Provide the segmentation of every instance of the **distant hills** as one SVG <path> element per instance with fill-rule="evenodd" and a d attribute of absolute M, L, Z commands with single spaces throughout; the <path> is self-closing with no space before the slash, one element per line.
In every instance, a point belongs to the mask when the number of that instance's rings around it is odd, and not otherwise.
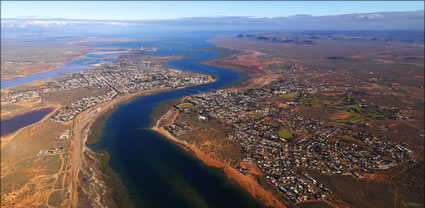
<path fill-rule="evenodd" d="M 283 43 L 303 45 L 310 45 L 314 44 L 319 40 L 333 40 L 356 41 L 400 41 L 414 43 L 424 43 L 424 31 L 400 31 L 393 30 L 389 31 L 291 31 L 256 32 L 252 33 L 240 33 L 234 36 L 239 39 L 247 39 L 270 42 L 277 43 Z"/>

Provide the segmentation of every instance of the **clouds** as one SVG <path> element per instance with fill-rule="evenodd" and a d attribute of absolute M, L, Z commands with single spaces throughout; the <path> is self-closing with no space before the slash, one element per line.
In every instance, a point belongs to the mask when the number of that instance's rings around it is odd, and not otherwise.
<path fill-rule="evenodd" d="M 424 10 L 419 11 L 407 12 L 381 12 L 358 14 L 335 15 L 323 16 L 299 15 L 285 17 L 263 18 L 258 18 L 242 16 L 238 17 L 195 17 L 164 20 L 82 20 L 38 18 L 40 19 L 1 19 L 2 28 L 24 28 L 28 27 L 53 28 L 66 28 L 79 27 L 85 25 L 99 25 L 114 27 L 138 27 L 149 26 L 149 29 L 154 30 L 160 28 L 162 29 L 179 30 L 424 30 Z"/>
<path fill-rule="evenodd" d="M 62 21 L 47 21 L 41 20 L 43 21 L 37 20 L 33 21 L 26 21 L 21 24 L 24 25 L 34 25 L 46 27 L 53 26 L 64 26 L 68 24 L 68 22 Z"/>
<path fill-rule="evenodd" d="M 78 20 L 69 20 L 65 19 L 61 20 L 49 19 L 2 19 L 1 22 L 1 27 L 4 28 L 25 28 L 29 26 L 41 27 L 48 28 L 58 28 L 68 26 L 72 27 L 73 26 L 84 25 L 93 24 L 121 26 L 127 26 L 132 24 L 128 23 L 116 21 L 108 21 Z"/>
<path fill-rule="evenodd" d="M 366 19 L 370 20 L 375 19 L 380 19 L 384 18 L 384 16 L 380 14 L 366 14 L 364 15 L 357 15 L 356 17 L 360 19 Z"/>

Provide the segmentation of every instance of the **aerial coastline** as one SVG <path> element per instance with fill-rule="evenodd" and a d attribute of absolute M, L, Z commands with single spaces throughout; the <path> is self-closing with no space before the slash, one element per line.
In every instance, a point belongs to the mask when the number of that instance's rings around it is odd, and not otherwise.
<path fill-rule="evenodd" d="M 213 141 L 216 138 L 204 139 L 199 138 L 201 143 L 192 138 L 198 136 L 210 137 L 207 132 L 202 126 L 204 125 L 202 120 L 219 119 L 221 124 L 233 125 L 243 129 L 243 125 L 239 125 L 239 119 L 246 119 L 246 115 L 240 117 L 240 113 L 246 113 L 247 109 L 240 111 L 236 110 L 235 114 L 226 115 L 225 111 L 232 111 L 242 107 L 229 105 L 231 103 L 236 103 L 240 102 L 241 97 L 235 99 L 237 94 L 241 94 L 245 96 L 246 102 L 254 98 L 255 102 L 255 93 L 261 94 L 266 93 L 267 95 L 265 101 L 259 101 L 268 107 L 263 111 L 257 111 L 253 112 L 254 120 L 262 120 L 266 121 L 265 125 L 277 125 L 272 123 L 268 123 L 271 115 L 268 111 L 272 104 L 284 109 L 289 109 L 295 106 L 302 104 L 303 99 L 293 99 L 305 93 L 304 91 L 298 92 L 301 88 L 294 87 L 292 83 L 303 85 L 311 80 L 316 80 L 311 83 L 321 82 L 322 77 L 330 76 L 334 76 L 333 73 L 314 75 L 314 73 L 303 73 L 309 69 L 300 64 L 300 60 L 284 57 L 276 57 L 275 52 L 267 48 L 260 48 L 264 45 L 268 44 L 270 48 L 281 47 L 293 47 L 293 45 L 278 45 L 283 43 L 271 43 L 261 42 L 261 40 L 271 40 L 266 36 L 244 35 L 240 35 L 232 37 L 223 37 L 212 39 L 222 47 L 228 47 L 234 50 L 230 45 L 239 45 L 243 46 L 239 53 L 234 53 L 227 56 L 209 60 L 203 63 L 217 66 L 230 68 L 247 73 L 251 79 L 248 79 L 244 82 L 236 86 L 229 87 L 214 93 L 207 93 L 204 97 L 200 94 L 192 97 L 187 97 L 187 100 L 180 100 L 180 104 L 176 104 L 169 107 L 172 108 L 160 118 L 152 129 L 160 133 L 171 140 L 182 145 L 184 149 L 192 153 L 208 165 L 224 169 L 227 177 L 232 178 L 226 168 L 235 171 L 245 178 L 248 177 L 240 172 L 254 172 L 244 167 L 238 167 L 239 171 L 225 164 L 229 161 L 221 162 L 223 158 L 213 148 L 208 149 L 212 142 L 212 146 L 221 146 Z M 398 149 L 400 152 L 396 153 L 392 153 L 394 161 L 387 165 L 381 161 L 372 161 L 369 159 L 370 163 L 378 163 L 371 168 L 380 169 L 388 169 L 398 163 L 404 166 L 405 170 L 415 167 L 407 165 L 422 160 L 419 164 L 423 163 L 423 154 L 421 149 L 417 149 L 411 144 L 398 144 L 396 140 L 395 142 L 387 142 L 386 150 L 380 150 L 382 154 L 389 154 L 384 151 L 394 152 Z M 313 206 L 314 204 L 333 207 L 336 206 L 347 206 L 346 201 L 342 201 L 334 197 L 332 190 L 321 184 L 318 185 L 319 190 L 330 193 L 329 195 L 325 194 L 310 196 L 299 196 L 300 190 L 294 190 L 293 194 L 287 191 L 291 185 L 284 187 L 278 184 L 276 178 L 268 177 L 276 188 L 278 188 L 288 196 L 292 202 L 302 204 L 306 206 Z M 372 114 L 364 114 L 367 118 L 361 118 L 366 120 L 393 120 L 397 117 L 403 117 L 406 121 L 406 116 L 397 115 L 390 111 L 385 111 L 385 109 L 394 109 L 394 107 L 381 107 Z M 357 170 L 344 170 L 346 175 L 367 180 L 378 180 L 379 177 L 388 177 L 380 172 L 379 175 L 363 167 L 363 173 L 358 173 Z M 294 138 L 294 135 L 300 135 L 302 127 L 297 127 L 297 132 L 289 130 L 286 126 L 286 129 L 282 128 L 277 131 L 281 141 L 285 143 Z M 346 119 L 349 118 L 355 118 L 350 112 L 334 112 L 329 118 L 333 120 L 350 123 L 356 123 L 361 121 Z M 320 84 L 322 87 L 324 99 L 336 99 L 331 96 L 347 96 L 346 94 L 330 93 L 325 92 L 333 90 L 329 89 L 323 88 L 324 84 Z M 315 184 L 317 184 L 316 180 L 311 178 L 310 174 L 314 174 L 314 177 L 318 177 L 314 171 L 303 172 L 295 172 L 299 178 L 304 176 Z M 366 140 L 365 143 L 377 149 L 376 143 L 382 143 L 382 137 L 374 137 L 374 141 L 371 143 Z M 264 199 L 264 194 L 259 197 L 258 193 L 252 193 L 248 187 L 241 182 L 242 178 L 234 177 L 248 191 L 254 196 Z M 343 142 L 349 141 L 364 145 L 363 143 L 344 136 Z M 263 170 L 268 170 L 266 164 L 261 164 L 268 161 L 264 161 L 257 163 Z M 301 186 L 311 187 L 303 179 L 299 179 Z M 241 137 L 246 139 L 247 135 L 242 132 L 236 134 L 236 138 Z M 290 111 L 299 113 L 303 106 L 299 106 Z M 312 87 L 317 88 L 303 96 L 311 96 L 320 87 Z M 280 173 L 276 174 L 279 168 L 265 174 L 275 174 L 279 177 Z M 381 86 L 375 84 L 365 89 L 376 88 L 381 88 Z M 234 135 L 230 135 L 227 139 L 237 142 Z M 176 122 L 179 112 L 184 114 L 178 122 Z M 330 172 L 327 174 L 342 174 L 337 168 L 337 171 Z M 223 105 L 226 110 L 217 109 L 216 105 Z M 301 40 L 301 44 L 310 44 L 309 40 Z M 267 99 L 267 96 L 276 96 L 276 93 L 280 99 L 273 98 Z M 324 170 L 322 166 L 315 169 L 321 168 L 321 172 L 325 173 L 330 170 Z M 275 199 L 268 200 L 268 205 L 272 204 Z M 304 193 L 311 193 L 313 189 L 308 188 L 308 192 L 304 191 Z M 259 51 L 249 49 L 253 47 L 258 47 Z M 243 37 L 248 37 L 254 39 L 247 41 Z M 220 128 L 218 132 L 228 132 L 225 128 L 221 131 Z M 370 135 L 370 133 L 360 132 L 359 134 Z M 256 153 L 262 157 L 259 148 Z M 300 115 L 309 117 L 310 115 L 304 113 Z M 285 82 L 291 83 L 283 88 Z M 278 150 L 274 147 L 268 147 L 275 151 Z M 348 130 L 343 130 L 339 132 L 343 134 Z M 245 106 L 254 106 L 253 103 L 250 105 L 245 103 Z M 267 193 L 273 196 L 270 192 L 277 193 L 271 190 Z M 333 184 L 332 189 L 339 188 Z M 358 106 L 369 106 L 360 103 Z M 206 114 L 204 110 L 208 110 L 211 112 Z M 353 99 L 351 102 L 360 102 Z M 413 144 L 419 141 L 416 138 Z M 298 118 L 303 121 L 303 116 Z M 285 117 L 291 121 L 292 118 Z M 291 74 L 291 72 L 302 72 L 296 73 Z M 307 138 L 301 141 L 308 141 Z M 273 36 L 273 40 L 278 39 Z M 267 57 L 272 55 L 272 59 Z M 247 95 L 252 97 L 247 99 Z M 287 101 L 282 103 L 282 99 Z M 202 107 L 192 107 L 197 105 Z M 263 186 L 268 186 L 266 182 Z M 366 86 L 370 83 L 365 82 Z M 215 96 L 218 98 L 210 99 Z M 215 122 L 206 124 L 211 125 Z M 251 160 L 250 155 L 247 159 Z M 284 205 L 288 206 L 287 201 Z M 257 36 L 261 38 L 256 40 Z M 349 95 L 347 99 L 351 100 Z M 292 102 L 296 100 L 299 103 Z M 371 105 L 371 111 L 374 104 Z M 362 111 L 353 111 L 358 113 Z M 290 175 L 286 177 L 295 177 Z M 332 57 L 327 59 L 333 60 Z M 414 96 L 418 97 L 419 93 Z M 304 157 L 299 159 L 305 160 Z M 273 206 L 278 207 L 275 203 Z M 240 142 L 244 142 L 243 138 Z M 295 188 L 292 185 L 291 189 Z M 333 135 L 331 133 L 328 137 Z M 284 182 L 286 180 L 279 180 Z M 257 113 L 260 112 L 264 115 Z M 413 152 L 417 153 L 416 156 Z M 342 74 L 348 77 L 346 74 Z M 230 100 L 224 100 L 230 98 Z M 210 127 L 215 130 L 214 127 Z M 199 128 L 204 130 L 198 130 Z M 272 143 L 271 146 L 276 143 Z M 299 39 L 294 40 L 299 41 Z"/>
<path fill-rule="evenodd" d="M 9 106 L 5 111 L 2 107 L 2 118 L 14 118 L 17 113 L 34 112 L 47 106 L 55 109 L 39 121 L 28 126 L 22 127 L 11 134 L 2 136 L 2 151 L 2 158 L 8 158 L 13 157 L 11 152 L 16 151 L 12 148 L 5 149 L 5 147 L 12 147 L 22 142 L 39 130 L 52 132 L 60 138 L 50 143 L 40 143 L 36 140 L 31 141 L 37 143 L 33 151 L 37 151 L 37 146 L 53 145 L 49 150 L 39 150 L 36 157 L 52 155 L 60 159 L 61 165 L 58 171 L 63 175 L 60 180 L 55 181 L 55 183 L 62 183 L 62 188 L 73 191 L 65 194 L 62 204 L 68 206 L 76 206 L 80 202 L 84 204 L 87 200 L 78 200 L 79 196 L 84 196 L 85 191 L 89 190 L 82 186 L 81 177 L 88 172 L 93 171 L 89 180 L 84 180 L 92 185 L 91 189 L 98 190 L 86 196 L 91 204 L 115 203 L 105 195 L 105 181 L 120 181 L 117 177 L 111 179 L 107 178 L 99 171 L 108 168 L 104 156 L 96 154 L 86 146 L 87 137 L 91 126 L 98 117 L 108 112 L 114 106 L 140 96 L 162 92 L 197 83 L 207 83 L 215 80 L 210 76 L 198 73 L 181 72 L 163 67 L 160 63 L 166 60 L 180 58 L 181 56 L 160 56 L 152 64 L 152 59 L 139 60 L 142 55 L 138 54 L 131 58 L 138 57 L 132 64 L 138 64 L 138 70 L 146 70 L 141 72 L 136 72 L 136 76 L 142 76 L 139 82 L 121 83 L 114 80 L 113 91 L 122 91 L 115 97 L 105 97 L 101 94 L 107 92 L 103 89 L 99 89 L 81 88 L 86 82 L 74 78 L 82 75 L 86 79 L 96 80 L 97 76 L 109 75 L 104 72 L 112 63 L 102 64 L 93 69 L 84 72 L 72 73 L 63 77 L 38 80 L 27 84 L 2 89 L 2 95 L 8 95 L 2 97 L 2 105 Z M 168 74 L 168 78 L 174 80 L 152 80 L 151 75 L 158 77 Z M 72 80 L 65 89 L 63 85 L 53 86 L 59 82 L 66 82 Z M 45 194 L 56 197 L 57 191 L 51 191 Z M 14 199 L 4 196 L 8 200 L 2 201 L 2 205 L 7 205 L 7 201 Z M 109 88 L 111 86 L 102 81 L 98 83 Z M 61 96 L 63 90 L 72 96 Z M 2 168 L 10 164 L 3 160 Z M 69 105 L 69 101 L 74 98 L 74 104 Z M 136 83 L 141 90 L 134 89 Z M 114 176 L 114 172 L 110 170 L 110 177 Z M 68 154 L 67 145 L 71 151 Z M 67 163 L 69 158 L 72 164 Z M 121 193 L 108 191 L 108 193 Z M 97 84 L 91 83 L 96 88 Z M 35 158 L 39 160 L 45 157 Z M 105 200 L 99 201 L 99 197 Z M 55 130 L 54 126 L 60 127 Z M 64 133 L 60 134 L 61 128 Z M 79 102 L 78 98 L 84 100 Z M 75 139 L 66 140 L 71 137 Z M 20 137 L 12 140 L 16 136 Z M 98 168 L 94 168 L 98 164 Z M 65 196 L 69 194 L 69 198 Z"/>
<path fill-rule="evenodd" d="M 156 108 L 162 108 L 157 113 L 155 109 L 150 115 L 153 120 L 150 128 L 163 136 L 194 156 L 208 166 L 216 168 L 223 172 L 227 180 L 237 183 L 241 188 L 266 206 L 277 207 L 290 207 L 291 205 L 277 192 L 269 181 L 265 180 L 266 176 L 255 164 L 246 166 L 246 162 L 240 162 L 240 166 L 235 165 L 233 161 L 213 150 L 221 145 L 207 151 L 204 146 L 216 146 L 208 140 L 201 144 L 182 138 L 173 131 L 174 125 L 181 125 L 182 120 L 176 121 L 180 115 L 188 115 L 184 107 L 179 107 L 181 103 L 190 108 L 193 104 L 200 106 L 192 92 L 202 96 L 210 90 L 206 88 L 202 91 L 192 90 L 183 84 L 175 86 L 172 82 L 171 86 L 139 90 L 117 82 L 115 90 L 123 90 L 132 89 L 131 93 L 123 93 L 104 100 L 92 96 L 89 103 L 74 102 L 70 105 L 66 105 L 67 101 L 61 101 L 65 104 L 52 104 L 48 102 L 40 105 L 31 97 L 28 102 L 27 97 L 19 98 L 32 107 L 20 112 L 26 112 L 49 106 L 54 106 L 55 110 L 39 122 L 23 128 L 12 134 L 2 137 L 2 149 L 13 136 L 20 134 L 30 136 L 33 127 L 43 125 L 47 122 L 55 122 L 70 127 L 72 140 L 70 144 L 71 151 L 69 157 L 72 162 L 68 175 L 67 190 L 73 190 L 69 194 L 69 200 L 64 200 L 62 204 L 74 207 L 95 206 L 125 206 L 134 207 L 120 177 L 108 163 L 110 155 L 106 152 L 93 151 L 88 145 L 87 141 L 90 133 L 99 129 L 93 129 L 93 125 L 100 117 L 104 120 L 108 119 L 103 115 L 108 115 L 120 105 L 143 97 L 173 90 L 182 92 L 189 95 L 170 102 L 160 103 Z M 284 78 L 292 76 L 287 72 L 278 73 L 272 68 L 279 64 L 290 64 L 292 70 L 305 71 L 295 60 L 284 58 L 273 58 L 266 61 L 262 60 L 269 54 L 248 49 L 243 49 L 238 52 L 233 51 L 226 56 L 219 56 L 200 63 L 206 66 L 210 64 L 216 66 L 230 68 L 244 73 L 243 81 L 235 81 L 230 85 L 225 85 L 209 95 L 217 96 L 225 92 L 242 92 L 256 90 L 260 92 L 270 93 L 282 86 L 283 81 L 275 81 Z M 128 69 L 122 59 L 117 62 L 101 65 L 100 68 L 77 74 L 71 74 L 61 79 L 43 80 L 28 84 L 31 86 L 45 86 L 47 82 L 49 87 L 58 88 L 67 90 L 86 85 L 79 79 L 82 74 L 85 79 L 91 79 L 90 76 L 99 76 L 112 65 L 121 68 Z M 195 78 L 195 83 L 210 84 L 217 82 L 215 75 L 197 72 Z M 278 97 L 288 102 L 279 103 L 279 108 L 287 109 L 294 106 L 293 100 L 297 97 L 295 93 L 285 94 Z M 345 206 L 343 202 L 333 198 L 331 202 L 321 199 L 315 200 L 298 200 L 304 204 L 325 203 L 329 206 Z M 196 56 L 186 54 L 163 57 L 157 67 L 162 68 L 169 60 L 190 59 Z M 174 69 L 167 69 L 170 74 L 180 76 L 193 73 L 182 67 L 178 67 L 184 72 Z M 338 120 L 350 118 L 351 113 L 340 113 L 332 114 L 331 119 Z M 399 147 L 401 151 L 405 151 L 402 161 L 406 161 L 413 156 L 412 151 L 406 148 Z M 283 138 L 288 135 L 288 140 L 298 133 L 284 128 Z M 140 76 L 141 84 L 149 84 L 152 80 L 152 76 Z M 64 156 L 59 154 L 62 164 L 59 172 L 63 172 L 67 169 Z M 12 90 L 8 93 L 25 93 L 28 86 L 18 87 L 18 91 Z M 129 63 L 141 63 L 148 70 L 151 65 L 151 61 L 138 61 Z M 58 150 L 53 147 L 52 154 L 41 151 L 36 155 L 56 155 Z M 370 180 L 377 177 L 373 174 L 355 175 Z M 98 91 L 89 88 L 88 92 L 96 94 L 107 92 L 102 89 Z M 253 113 L 255 120 L 264 118 L 260 113 Z M 341 93 L 325 93 L 324 96 L 341 96 Z M 202 115 L 197 118 L 191 118 L 193 122 L 205 119 Z M 132 60 L 140 55 L 136 53 L 127 57 Z M 89 142 L 93 144 L 98 143 L 101 136 Z M 418 154 L 416 160 L 422 160 L 424 155 Z M 4 115 L 17 113 L 13 111 L 6 111 Z M 266 104 L 274 103 L 279 100 L 273 99 Z M 15 102 L 15 99 L 8 99 L 4 102 Z M 216 132 L 220 134 L 227 131 L 224 129 Z M 224 49 L 210 49 L 217 52 Z M 386 116 L 386 112 L 376 112 Z M 234 118 L 232 123 L 239 123 Z M 292 89 L 290 84 L 286 89 Z M 333 75 L 330 73 L 320 76 Z M 188 86 L 197 87 L 197 84 Z M 37 95 L 35 100 L 40 99 Z"/>
<path fill-rule="evenodd" d="M 178 115 L 178 110 L 168 108 L 172 107 L 170 102 L 163 106 L 161 102 L 159 105 L 167 112 L 163 115 L 156 115 L 161 117 L 159 118 L 154 118 L 152 127 L 151 128 L 162 135 L 166 138 L 178 145 L 186 151 L 193 154 L 193 155 L 207 165 L 216 168 L 221 169 L 226 176 L 228 180 L 234 181 L 252 196 L 268 206 L 273 207 L 286 207 L 271 192 L 266 190 L 261 186 L 258 183 L 255 178 L 245 176 L 233 168 L 217 160 L 212 158 L 194 145 L 191 145 L 171 135 L 164 127 L 172 124 Z M 86 143 L 90 131 L 94 131 L 91 127 L 94 121 L 99 117 L 106 114 L 116 106 L 141 96 L 158 93 L 159 92 L 169 90 L 168 89 L 149 92 L 140 92 L 114 99 L 107 103 L 105 103 L 103 107 L 99 106 L 102 110 L 95 115 L 97 116 L 89 116 L 88 113 L 79 115 L 74 122 L 74 128 L 79 129 L 83 126 L 85 130 L 80 130 L 76 132 L 86 132 L 76 137 L 81 137 L 84 145 Z M 85 145 L 82 151 L 86 151 L 95 158 L 96 153 L 91 150 Z M 115 203 L 129 203 L 127 193 L 125 198 Z M 208 77 L 209 82 L 215 81 L 213 75 L 205 73 Z M 83 117 L 91 118 L 84 122 L 78 122 Z M 220 55 L 210 60 L 220 59 L 226 56 Z M 117 175 L 111 175 L 108 177 L 116 177 L 112 180 L 120 180 Z M 242 85 L 243 84 L 239 81 L 230 86 Z M 194 56 L 190 54 L 179 58 L 185 58 Z M 243 80 L 247 80 L 250 78 L 245 74 Z M 184 101 L 185 97 L 182 97 L 178 102 Z M 207 50 L 216 51 L 215 48 Z M 203 64 L 207 64 L 209 62 L 200 62 Z M 107 118 L 104 120 L 99 122 L 104 122 Z M 99 183 L 97 179 L 95 183 Z M 84 170 L 84 165 L 81 166 Z M 107 166 L 109 164 L 102 164 Z M 94 141 L 95 144 L 98 141 Z M 87 169 L 90 166 L 86 166 Z M 74 194 L 76 197 L 77 193 Z M 241 71 L 240 73 L 245 73 Z M 97 156 L 99 161 L 99 156 Z"/>
<path fill-rule="evenodd" d="M 168 110 L 153 121 L 152 131 L 153 130 L 161 134 L 166 138 L 181 146 L 185 150 L 191 153 L 200 160 L 204 162 L 206 165 L 221 169 L 225 174 L 228 179 L 236 182 L 246 191 L 269 207 L 286 207 L 283 203 L 276 198 L 270 190 L 266 190 L 258 183 L 256 179 L 251 176 L 245 175 L 229 165 L 211 157 L 208 153 L 203 151 L 193 144 L 190 144 L 183 140 L 179 139 L 164 128 L 173 124 L 177 118 L 179 112 L 170 102 L 166 105 L 160 107 Z M 232 55 L 239 55 L 241 51 L 231 48 L 226 48 L 220 45 L 221 48 L 216 48 L 206 49 L 209 50 L 214 51 L 220 54 L 216 58 L 201 62 L 202 64 L 220 66 L 219 61 Z M 239 69 L 237 71 L 242 74 L 242 79 L 223 89 L 242 89 L 250 87 L 249 80 L 252 79 L 252 71 Z M 178 102 L 182 104 L 187 97 L 183 97 L 177 101 L 172 102 L 174 103 Z M 206 41 L 216 45 L 212 39 Z M 256 81 L 257 85 L 262 81 Z M 203 51 L 202 49 L 198 49 L 198 51 Z M 262 75 L 266 77 L 267 73 Z M 224 54 L 221 53 L 224 49 Z"/>
<path fill-rule="evenodd" d="M 80 2 L 40 2 L 24 3 L 2 2 L 1 36 L 0 141 L 0 206 L 5 208 L 26 207 L 51 208 L 67 207 L 74 208 L 98 207 L 109 208 L 167 207 L 184 208 L 403 208 L 424 206 L 425 143 L 424 50 L 424 4 L 411 2 L 352 2 L 328 3 L 324 2 L 303 4 L 294 2 L 201 2 Z"/>
<path fill-rule="evenodd" d="M 160 119 L 156 121 L 154 127 L 153 125 L 152 130 L 156 131 L 180 146 L 185 150 L 191 153 L 206 164 L 206 165 L 221 169 L 222 169 L 225 174 L 229 180 L 234 180 L 242 187 L 254 197 L 263 202 L 266 206 L 283 208 L 287 207 L 281 203 L 272 193 L 266 190 L 261 186 L 257 182 L 254 178 L 247 176 L 242 174 L 232 167 L 212 158 L 207 154 L 194 145 L 189 144 L 186 142 L 177 138 L 164 128 L 165 127 L 173 124 L 177 117 L 179 112 L 175 108 L 171 108 L 170 110 L 163 115 Z M 184 101 L 185 98 L 182 98 L 181 101 Z"/>
<path fill-rule="evenodd" d="M 80 138 L 72 142 L 73 149 L 72 158 L 76 163 L 71 166 L 73 167 L 72 174 L 74 184 L 73 190 L 75 190 L 71 195 L 71 199 L 75 204 L 72 206 L 87 206 L 84 204 L 87 200 L 97 204 L 100 206 L 106 203 L 121 205 L 126 204 L 126 206 L 134 206 L 129 200 L 125 190 L 113 190 L 114 188 L 123 189 L 121 180 L 108 165 L 108 160 L 103 159 L 107 153 L 96 153 L 87 146 L 87 140 L 90 132 L 94 130 L 90 128 L 96 120 L 103 115 L 108 114 L 118 105 L 128 102 L 138 97 L 171 90 L 176 88 L 167 87 L 165 88 L 144 90 L 120 96 L 109 101 L 96 106 L 90 111 L 84 112 L 76 116 L 73 123 L 73 130 L 75 138 Z M 107 181 L 115 181 L 115 187 L 107 187 Z M 80 184 L 83 177 L 85 182 L 91 185 L 84 187 Z M 206 75 L 208 82 L 213 82 L 214 80 L 211 75 Z M 105 168 L 109 170 L 107 174 L 99 172 L 100 170 Z M 110 193 L 115 201 L 111 201 L 105 193 Z M 94 195 L 92 194 L 86 194 L 91 190 L 96 190 Z M 182 56 L 176 56 L 172 58 L 175 59 L 182 58 Z M 85 200 L 78 200 L 78 197 L 85 197 Z M 99 141 L 94 140 L 89 143 L 94 144 Z"/>

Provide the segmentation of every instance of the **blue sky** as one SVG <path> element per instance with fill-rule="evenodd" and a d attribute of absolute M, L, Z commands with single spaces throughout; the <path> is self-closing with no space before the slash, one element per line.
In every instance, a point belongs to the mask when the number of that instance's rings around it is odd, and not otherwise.
<path fill-rule="evenodd" d="M 126 2 L 97 1 L 87 2 L 80 1 L 74 2 L 69 1 L 55 2 L 37 2 L 33 1 L 29 2 L 19 1 L 20 2 L 1 1 L 1 18 L 8 18 L 24 17 L 45 18 L 95 19 L 125 20 L 134 19 L 140 20 L 161 19 L 171 19 L 185 17 L 196 17 L 239 16 L 268 17 L 289 16 L 299 14 L 307 14 L 316 16 L 389 11 L 415 11 L 424 9 L 424 1 L 403 1 L 405 2 L 390 1 L 386 2 L 382 1 L 373 2 L 367 1 L 327 1 L 322 2 L 316 1 L 309 2 L 305 1 L 294 2 L 280 1 L 253 2 L 235 1 L 229 2 L 221 1 L 217 2 L 209 1 L 177 1 L 167 2 L 163 1 L 159 2 L 148 1 Z"/>

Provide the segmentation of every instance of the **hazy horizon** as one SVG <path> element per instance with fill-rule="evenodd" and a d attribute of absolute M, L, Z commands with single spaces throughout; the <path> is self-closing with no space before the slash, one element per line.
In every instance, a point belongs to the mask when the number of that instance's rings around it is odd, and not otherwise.
<path fill-rule="evenodd" d="M 357 31 L 362 30 L 385 31 L 399 31 L 408 30 L 424 31 L 424 10 L 419 11 L 399 12 L 380 12 L 349 14 L 318 16 L 304 15 L 298 15 L 286 17 L 260 18 L 241 16 L 211 17 L 191 17 L 163 20 L 95 20 L 73 19 L 45 18 L 41 19 L 37 18 L 2 18 L 1 23 L 2 33 L 13 32 L 32 32 L 65 31 L 74 33 L 85 32 L 105 32 L 146 31 L 144 32 L 155 31 L 236 31 L 261 30 L 287 31 L 308 30 L 315 31 L 326 30 L 331 31 L 340 30 Z"/>
<path fill-rule="evenodd" d="M 30 5 L 25 2 L 7 2 L 2 2 L 2 18 L 63 18 L 70 19 L 103 20 L 107 19 L 118 20 L 166 20 L 190 17 L 250 17 L 263 18 L 286 17 L 297 15 L 323 16 L 349 14 L 384 12 L 405 12 L 423 10 L 424 8 L 423 2 L 417 1 L 366 1 L 362 2 L 350 1 L 326 1 L 322 2 L 310 1 L 299 1 L 295 2 L 279 1 L 250 1 L 242 3 L 231 1 L 222 1 L 218 2 L 210 1 L 186 1 L 180 2 L 168 1 L 150 2 L 152 1 L 132 2 L 116 2 L 112 1 L 104 2 L 74 2 L 50 1 L 46 2 L 32 1 Z"/>

